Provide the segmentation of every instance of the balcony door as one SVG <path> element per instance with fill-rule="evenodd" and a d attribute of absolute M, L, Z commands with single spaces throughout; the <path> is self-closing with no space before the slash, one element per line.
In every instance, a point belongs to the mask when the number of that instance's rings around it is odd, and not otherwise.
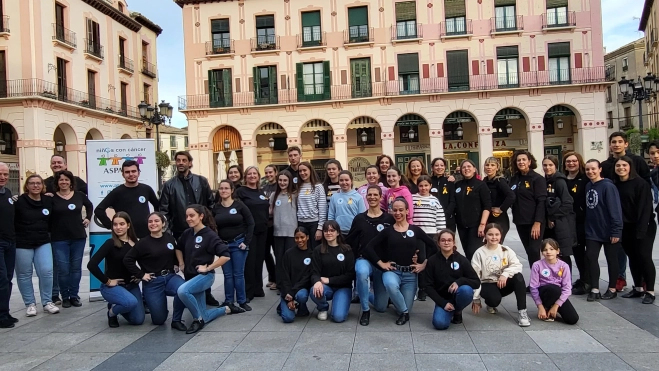
<path fill-rule="evenodd" d="M 7 97 L 7 84 L 6 61 L 6 53 L 3 49 L 1 52 L 0 50 L 0 97 Z"/>
<path fill-rule="evenodd" d="M 232 107 L 232 94 L 231 73 L 230 69 L 208 70 L 209 77 L 208 81 L 209 95 L 209 103 L 210 107 Z"/>
<path fill-rule="evenodd" d="M 93 70 L 89 70 L 87 71 L 88 89 L 88 93 L 89 97 L 88 101 L 91 108 L 96 108 L 96 72 L 92 71 Z"/>
<path fill-rule="evenodd" d="M 55 3 L 55 18 L 56 38 L 59 40 L 63 40 L 65 39 L 64 30 L 64 6 L 58 3 Z"/>
<path fill-rule="evenodd" d="M 67 62 L 63 59 L 57 57 L 57 79 L 58 99 L 65 101 L 67 100 Z"/>
<path fill-rule="evenodd" d="M 350 63 L 351 65 L 351 73 L 352 95 L 353 98 L 369 97 L 372 95 L 371 82 L 371 71 L 370 58 L 361 58 L 357 59 L 351 59 Z"/>
<path fill-rule="evenodd" d="M 259 67 L 254 67 L 254 84 L 255 104 L 276 104 L 278 101 L 277 76 L 277 70 L 276 66 L 263 66 Z"/>

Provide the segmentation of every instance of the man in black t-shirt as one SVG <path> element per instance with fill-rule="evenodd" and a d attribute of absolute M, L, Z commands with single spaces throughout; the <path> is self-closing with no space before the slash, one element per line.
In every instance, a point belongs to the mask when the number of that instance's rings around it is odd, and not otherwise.
<path fill-rule="evenodd" d="M 288 148 L 287 153 L 288 151 L 288 157 L 290 164 L 285 170 L 289 171 L 293 177 L 293 182 L 297 185 L 299 178 L 299 165 L 302 161 L 301 154 L 301 150 L 298 146 L 293 146 Z"/>
<path fill-rule="evenodd" d="M 7 164 L 0 162 L 0 215 L 2 215 L 2 221 L 0 224 L 0 328 L 13 328 L 18 320 L 9 314 L 9 305 L 12 289 L 12 282 L 15 265 L 15 259 L 16 253 L 14 227 L 14 204 L 11 191 L 6 187 L 9 177 L 9 168 Z"/>
<path fill-rule="evenodd" d="M 60 155 L 51 155 L 50 167 L 54 174 L 60 171 L 68 170 L 66 159 Z M 88 193 L 88 189 L 87 184 L 84 180 L 77 176 L 74 176 L 75 180 L 75 191 L 81 192 L 87 195 Z M 55 194 L 54 181 L 54 176 L 51 176 L 43 180 L 46 188 L 46 193 Z"/>

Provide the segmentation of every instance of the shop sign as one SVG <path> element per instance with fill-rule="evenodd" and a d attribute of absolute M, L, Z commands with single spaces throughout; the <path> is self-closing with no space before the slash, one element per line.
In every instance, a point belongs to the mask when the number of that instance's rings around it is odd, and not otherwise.
<path fill-rule="evenodd" d="M 420 144 L 416 145 L 406 145 L 405 147 L 405 151 L 408 152 L 413 152 L 429 150 L 430 149 L 430 145 L 428 144 Z"/>
<path fill-rule="evenodd" d="M 361 181 L 365 180 L 365 173 L 366 169 L 370 164 L 366 158 L 362 157 L 355 157 L 349 161 L 348 165 L 348 169 L 353 175 L 355 181 Z"/>
<path fill-rule="evenodd" d="M 477 149 L 478 147 L 478 141 L 460 141 L 456 142 L 445 142 L 444 145 L 444 150 L 466 149 Z"/>
<path fill-rule="evenodd" d="M 10 171 L 16 171 L 20 170 L 19 165 L 18 163 L 7 163 L 8 166 Z"/>

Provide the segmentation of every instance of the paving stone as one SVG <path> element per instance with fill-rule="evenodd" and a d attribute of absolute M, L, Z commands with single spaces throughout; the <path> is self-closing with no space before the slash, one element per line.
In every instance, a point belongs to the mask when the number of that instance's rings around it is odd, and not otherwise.
<path fill-rule="evenodd" d="M 303 370 L 326 371 L 348 371 L 351 361 L 351 354 L 347 353 L 341 354 L 324 352 L 315 354 L 302 352 L 296 352 L 294 351 L 288 358 L 283 368 L 284 371 L 298 371 Z"/>
<path fill-rule="evenodd" d="M 180 353 L 178 352 L 173 354 L 169 357 L 154 370 L 157 371 L 173 371 L 178 370 L 195 371 L 217 370 L 220 366 L 231 353 Z"/>
<path fill-rule="evenodd" d="M 419 371 L 471 371 L 486 370 L 484 363 L 482 361 L 480 356 L 476 354 L 416 354 L 415 356 L 417 369 Z"/>
<path fill-rule="evenodd" d="M 276 314 L 276 312 L 269 313 L 262 317 L 260 321 L 252 328 L 252 331 L 279 331 L 300 332 L 304 329 L 306 325 L 309 320 L 309 317 L 296 317 L 293 323 L 284 324 L 281 317 Z"/>
<path fill-rule="evenodd" d="M 416 360 L 407 353 L 392 353 L 366 354 L 361 354 L 353 353 L 350 362 L 350 371 L 371 371 L 394 370 L 413 370 L 416 366 Z"/>
<path fill-rule="evenodd" d="M 322 355 L 326 353 L 351 353 L 353 350 L 353 346 L 355 339 L 355 334 L 348 332 L 333 332 L 320 335 L 307 332 L 301 334 L 294 347 L 293 353 L 307 353 L 313 355 Z"/>
<path fill-rule="evenodd" d="M 475 346 L 467 332 L 457 331 L 453 332 L 447 331 L 436 331 L 429 333 L 413 333 L 412 336 L 414 348 L 414 352 L 417 354 L 424 353 L 443 353 L 448 354 L 477 353 Z"/>
<path fill-rule="evenodd" d="M 4 335 L 0 336 L 0 353 L 11 352 L 15 352 L 19 351 L 28 344 L 42 337 L 42 335 L 34 333 L 29 333 L 13 332 L 8 335 Z"/>
<path fill-rule="evenodd" d="M 596 340 L 600 342 L 603 346 L 616 353 L 644 353 L 650 351 L 655 351 L 659 349 L 659 339 L 651 334 L 641 329 L 635 330 L 591 330 L 587 332 Z"/>
<path fill-rule="evenodd" d="M 37 354 L 32 352 L 28 353 L 4 353 L 0 354 L 0 371 L 6 371 L 29 370 L 45 362 L 58 355 L 57 349 L 49 352 L 41 352 Z"/>
<path fill-rule="evenodd" d="M 357 332 L 410 332 L 410 325 L 412 318 L 416 318 L 423 315 L 423 314 L 414 313 L 410 315 L 411 318 L 409 322 L 404 325 L 397 325 L 395 322 L 399 316 L 392 311 L 388 311 L 384 313 L 379 313 L 371 309 L 370 322 L 368 326 L 363 326 L 359 325 L 355 328 Z M 356 320 L 358 323 L 358 318 Z"/>
<path fill-rule="evenodd" d="M 516 317 L 514 318 L 503 308 L 496 314 L 491 314 L 486 311 L 484 306 L 478 315 L 472 314 L 471 311 L 464 311 L 463 316 L 463 324 L 468 331 L 475 330 L 491 330 L 495 331 L 506 330 L 510 330 L 523 331 L 523 329 L 517 324 Z"/>
<path fill-rule="evenodd" d="M 583 371 L 598 370 L 607 371 L 612 370 L 623 371 L 621 370 L 631 371 L 635 370 L 624 361 L 613 353 L 597 354 L 587 354 L 572 353 L 568 354 L 549 354 L 549 356 L 556 365 L 562 370 L 578 370 Z"/>
<path fill-rule="evenodd" d="M 659 363 L 659 353 L 617 353 L 618 357 L 619 357 L 632 367 L 637 370 L 657 370 Z"/>
<path fill-rule="evenodd" d="M 179 353 L 217 353 L 232 352 L 237 347 L 247 334 L 247 332 L 228 332 L 224 333 L 218 332 L 199 332 L 176 351 Z"/>
<path fill-rule="evenodd" d="M 255 315 L 243 313 L 245 314 L 223 316 L 205 325 L 204 329 L 200 330 L 203 332 L 247 332 L 253 329 L 256 324 L 264 317 L 261 314 Z"/>
<path fill-rule="evenodd" d="M 581 330 L 574 331 L 572 330 L 541 330 L 539 331 L 530 331 L 526 332 L 545 353 L 603 353 L 610 351 L 603 346 L 596 340 L 587 333 Z"/>
<path fill-rule="evenodd" d="M 410 319 L 409 325 L 412 332 L 431 332 L 438 331 L 433 327 L 432 322 L 432 314 L 421 314 L 417 315 Z M 451 324 L 447 330 L 441 330 L 444 331 L 466 331 L 464 324 Z"/>
<path fill-rule="evenodd" d="M 125 332 L 121 333 L 99 333 L 72 347 L 67 351 L 73 353 L 96 353 L 100 352 L 109 353 L 116 353 L 129 346 L 138 339 L 145 335 L 145 332 L 128 333 Z"/>
<path fill-rule="evenodd" d="M 247 353 L 255 353 L 259 352 L 274 353 L 287 353 L 291 352 L 301 333 L 299 332 L 250 332 L 235 349 L 234 352 Z"/>
<path fill-rule="evenodd" d="M 481 358 L 488 371 L 508 371 L 512 369 L 519 371 L 531 371 L 560 370 L 547 355 L 543 354 L 482 354 Z"/>
<path fill-rule="evenodd" d="M 97 371 L 148 371 L 153 370 L 165 361 L 172 353 L 167 352 L 161 353 L 151 352 L 146 355 L 140 352 L 141 353 L 120 352 L 110 357 L 92 370 Z"/>
<path fill-rule="evenodd" d="M 121 350 L 123 352 L 134 353 L 136 348 L 141 352 L 146 353 L 173 353 L 192 338 L 191 336 L 184 333 L 170 328 L 169 323 L 166 323 L 141 337 L 127 347 Z"/>
<path fill-rule="evenodd" d="M 43 335 L 38 339 L 24 346 L 21 350 L 23 352 L 34 353 L 53 352 L 51 351 L 63 352 L 69 349 L 95 335 L 96 333 L 87 332 L 77 333 L 78 334 L 66 333 L 52 333 Z"/>
<path fill-rule="evenodd" d="M 288 353 L 236 353 L 234 352 L 227 358 L 219 368 L 218 371 L 247 371 L 245 370 L 254 371 L 265 371 L 280 370 L 283 366 L 289 356 Z"/>
<path fill-rule="evenodd" d="M 57 371 L 61 370 L 82 371 L 91 370 L 112 356 L 114 353 L 87 353 L 85 354 L 61 353 L 36 367 L 32 370 L 39 371 L 44 371 L 48 370 Z"/>
<path fill-rule="evenodd" d="M 542 353 L 542 351 L 526 333 L 517 331 L 470 331 L 469 335 L 479 353 L 484 354 L 491 353 L 498 354 L 515 353 L 519 354 L 528 353 Z"/>
<path fill-rule="evenodd" d="M 304 329 L 305 332 L 323 333 L 332 332 L 342 331 L 355 332 L 358 325 L 358 316 L 349 316 L 345 322 L 339 323 L 332 322 L 329 318 L 325 321 L 321 321 L 316 318 L 317 314 L 315 309 L 311 314 L 309 320 L 306 325 Z"/>
<path fill-rule="evenodd" d="M 411 333 L 372 332 L 365 332 L 361 333 L 357 333 L 354 342 L 353 353 L 403 353 L 410 354 L 414 352 L 412 342 Z M 410 358 L 408 355 L 406 358 Z"/>
<path fill-rule="evenodd" d="M 579 321 L 577 326 L 585 330 L 607 330 L 630 329 L 638 329 L 637 326 L 611 311 L 605 312 L 592 312 L 580 315 Z"/>

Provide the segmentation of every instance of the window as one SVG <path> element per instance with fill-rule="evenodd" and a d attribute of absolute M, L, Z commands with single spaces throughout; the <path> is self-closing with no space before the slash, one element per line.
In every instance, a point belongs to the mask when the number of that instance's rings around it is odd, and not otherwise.
<path fill-rule="evenodd" d="M 170 138 L 170 148 L 177 148 L 177 137 L 174 135 L 170 135 L 169 140 Z"/>
<path fill-rule="evenodd" d="M 274 15 L 256 16 L 257 49 L 260 50 L 274 49 L 276 45 L 275 29 L 274 22 Z"/>
<path fill-rule="evenodd" d="M 210 107 L 232 107 L 232 74 L 230 69 L 217 69 L 208 71 L 209 77 L 208 81 L 209 99 L 209 103 Z"/>
<path fill-rule="evenodd" d="M 399 2 L 395 3 L 396 19 L 396 40 L 404 39 L 417 38 L 416 6 L 416 1 L 408 1 L 406 2 Z"/>
<path fill-rule="evenodd" d="M 365 128 L 361 129 L 357 129 L 356 132 L 356 145 L 360 146 L 363 145 L 375 145 L 376 141 L 375 136 L 376 136 L 376 132 L 375 128 Z M 362 133 L 366 133 L 367 137 L 367 141 L 362 143 Z"/>
<path fill-rule="evenodd" d="M 57 87 L 58 91 L 57 94 L 59 99 L 66 101 L 67 99 L 67 95 L 68 91 L 67 86 L 67 61 L 61 58 L 56 58 L 57 70 Z"/>
<path fill-rule="evenodd" d="M 309 63 L 298 63 L 296 67 L 296 71 L 298 95 L 298 101 L 315 101 L 329 99 L 330 97 L 330 72 L 329 61 L 323 61 L 325 62 Z"/>
<path fill-rule="evenodd" d="M 189 138 L 188 136 L 184 136 L 184 146 L 186 150 L 189 146 Z"/>
<path fill-rule="evenodd" d="M 612 90 L 611 86 L 608 86 L 607 88 L 606 97 L 606 101 L 607 103 L 611 103 L 612 101 Z"/>
<path fill-rule="evenodd" d="M 408 143 L 419 142 L 419 130 L 418 125 L 409 125 L 402 126 L 398 125 L 399 131 L 400 144 L 401 143 Z M 409 134 L 408 134 L 411 129 L 413 129 L 415 133 L 414 137 L 410 139 Z"/>
<path fill-rule="evenodd" d="M 302 46 L 304 47 L 321 45 L 321 18 L 320 11 L 314 11 L 310 12 L 306 12 L 302 13 Z"/>
<path fill-rule="evenodd" d="M 398 68 L 399 90 L 401 94 L 418 94 L 420 90 L 419 79 L 419 68 L 418 53 L 411 53 L 409 54 L 400 54 L 397 56 Z"/>
<path fill-rule="evenodd" d="M 274 145 L 273 150 L 278 151 L 286 151 L 288 147 L 287 141 L 287 137 L 273 137 L 274 141 Z"/>
<path fill-rule="evenodd" d="M 568 4 L 568 0 L 546 0 L 547 12 L 547 26 L 552 27 L 560 26 L 564 26 L 568 24 L 568 15 L 567 10 Z"/>
<path fill-rule="evenodd" d="M 143 101 L 148 104 L 151 102 L 151 85 L 144 83 L 143 86 Z"/>
<path fill-rule="evenodd" d="M 371 75 L 370 58 L 350 59 L 351 71 L 352 98 L 370 97 L 372 92 L 371 83 Z"/>
<path fill-rule="evenodd" d="M 498 82 L 499 88 L 510 88 L 519 86 L 518 69 L 518 46 L 505 46 L 503 47 L 497 47 L 497 64 Z"/>
<path fill-rule="evenodd" d="M 516 11 L 515 7 L 516 3 L 516 0 L 495 0 L 495 31 L 512 31 L 517 30 L 516 19 Z"/>
<path fill-rule="evenodd" d="M 625 128 L 629 128 L 632 127 L 633 123 L 632 125 L 631 107 L 625 107 L 624 110 L 624 119 L 621 126 Z"/>
<path fill-rule="evenodd" d="M 468 50 L 458 50 L 454 51 L 446 51 L 447 63 L 448 87 L 449 91 L 464 91 L 469 90 L 469 73 Z"/>
<path fill-rule="evenodd" d="M 7 81 L 6 57 L 6 53 L 4 50 L 0 50 L 0 81 L 5 82 Z M 3 97 L 7 97 L 7 84 L 5 83 L 0 83 L 0 97 L 5 98 Z"/>
<path fill-rule="evenodd" d="M 570 42 L 565 42 L 563 43 L 552 43 L 548 44 L 549 66 L 549 78 L 551 84 L 563 84 L 570 83 Z"/>
<path fill-rule="evenodd" d="M 55 3 L 55 31 L 57 40 L 65 41 L 65 32 L 64 19 L 65 21 L 64 12 L 64 6 L 58 3 Z"/>
<path fill-rule="evenodd" d="M 88 101 L 89 107 L 94 108 L 96 108 L 96 72 L 91 70 L 87 70 L 87 78 L 88 82 L 87 86 L 88 94 Z"/>
<path fill-rule="evenodd" d="M 314 132 L 314 136 L 317 134 L 319 138 L 319 143 L 315 144 L 315 148 L 327 148 L 331 147 L 332 131 L 328 130 L 323 130 L 325 131 L 318 131 Z"/>
<path fill-rule="evenodd" d="M 254 84 L 254 95 L 256 104 L 274 104 L 278 103 L 277 74 L 277 70 L 276 66 L 264 66 L 262 67 L 254 67 L 253 72 L 254 76 L 253 80 Z"/>
<path fill-rule="evenodd" d="M 126 39 L 119 37 L 119 67 L 124 69 L 128 69 L 132 70 L 132 67 L 126 57 L 125 50 L 126 52 Z"/>
<path fill-rule="evenodd" d="M 611 129 L 614 127 L 613 122 L 613 112 L 608 110 L 607 115 L 608 128 Z"/>
<path fill-rule="evenodd" d="M 85 52 L 86 52 L 98 57 L 102 57 L 101 51 L 100 38 L 100 27 L 98 23 L 88 18 L 86 24 L 86 33 L 87 37 L 85 41 Z"/>
<path fill-rule="evenodd" d="M 454 35 L 467 34 L 466 25 L 466 17 L 465 0 L 444 0 L 445 16 L 445 31 L 447 36 Z"/>
<path fill-rule="evenodd" d="M 149 62 L 149 57 L 148 48 L 149 44 L 146 42 L 142 41 L 142 60 L 144 67 L 145 65 L 146 67 Z"/>
<path fill-rule="evenodd" d="M 547 118 L 543 118 L 543 122 L 544 130 L 543 135 L 545 136 L 550 135 L 554 135 L 555 133 L 554 117 L 549 117 Z"/>
<path fill-rule="evenodd" d="M 118 2 L 118 10 L 123 13 L 124 11 L 124 5 L 120 2 Z"/>
<path fill-rule="evenodd" d="M 120 88 L 120 94 L 121 102 L 120 100 L 121 108 L 121 113 L 125 115 L 127 112 L 127 107 L 128 103 L 127 100 L 128 84 L 122 82 Z"/>
<path fill-rule="evenodd" d="M 626 57 L 625 56 L 622 60 L 622 70 L 624 71 L 628 71 L 628 58 Z"/>
<path fill-rule="evenodd" d="M 177 151 L 175 150 L 171 150 L 169 151 L 170 153 L 170 159 L 171 161 L 175 161 L 175 155 Z"/>
<path fill-rule="evenodd" d="M 217 54 L 229 53 L 231 48 L 230 41 L 230 36 L 229 19 L 216 19 L 211 21 L 212 47 L 212 53 Z"/>
<path fill-rule="evenodd" d="M 347 40 L 351 43 L 367 42 L 371 39 L 369 38 L 368 15 L 368 7 L 363 6 L 361 7 L 353 7 L 348 9 L 349 39 Z"/>
<path fill-rule="evenodd" d="M 5 143 L 5 147 L 4 151 L 0 151 L 0 154 L 11 155 L 17 155 L 17 149 L 16 147 L 17 143 L 17 137 L 13 128 L 10 124 L 4 122 L 0 122 L 0 140 L 3 140 Z"/>

